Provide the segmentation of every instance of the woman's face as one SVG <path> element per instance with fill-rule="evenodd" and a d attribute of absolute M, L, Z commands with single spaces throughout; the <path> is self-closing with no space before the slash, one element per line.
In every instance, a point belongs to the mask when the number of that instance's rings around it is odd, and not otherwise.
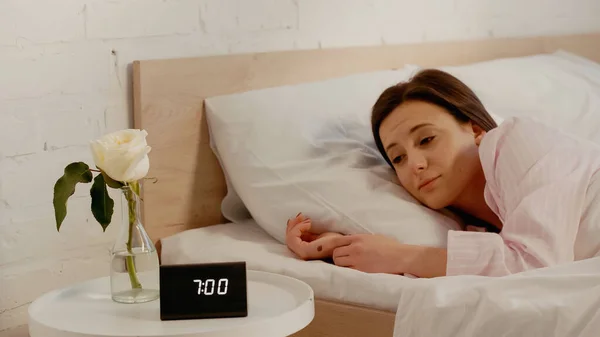
<path fill-rule="evenodd" d="M 401 185 L 420 202 L 433 209 L 439 209 L 452 205 L 469 185 L 472 180 L 481 170 L 478 151 L 478 147 L 485 132 L 473 123 L 460 123 L 449 113 L 443 108 L 433 104 L 419 101 L 408 101 L 396 108 L 383 122 L 380 127 L 380 137 L 389 159 L 393 164 Z"/>

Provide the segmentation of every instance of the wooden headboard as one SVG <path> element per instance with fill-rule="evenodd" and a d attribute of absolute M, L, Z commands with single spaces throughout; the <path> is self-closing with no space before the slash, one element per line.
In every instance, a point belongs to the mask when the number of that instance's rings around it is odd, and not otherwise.
<path fill-rule="evenodd" d="M 220 211 L 220 204 L 226 192 L 222 171 L 209 146 L 208 129 L 203 110 L 203 100 L 212 96 L 247 91 L 255 89 L 320 80 L 362 72 L 400 68 L 409 63 L 429 67 L 464 64 L 505 57 L 523 56 L 551 52 L 562 49 L 600 62 L 600 34 L 566 36 L 500 39 L 476 41 L 434 43 L 318 50 L 293 51 L 160 60 L 135 61 L 133 65 L 134 127 L 148 130 L 148 141 L 152 149 L 150 156 L 151 168 L 148 176 L 158 178 L 156 183 L 145 182 L 143 194 L 143 214 L 148 233 L 155 242 L 164 237 L 189 229 L 226 222 Z"/>

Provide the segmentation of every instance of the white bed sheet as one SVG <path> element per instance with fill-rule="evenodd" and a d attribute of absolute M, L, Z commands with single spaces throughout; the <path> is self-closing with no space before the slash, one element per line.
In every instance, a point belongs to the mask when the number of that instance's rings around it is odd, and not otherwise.
<path fill-rule="evenodd" d="M 477 276 L 463 276 L 439 278 L 414 282 L 405 287 L 396 314 L 394 337 L 448 337 L 452 336 L 471 337 L 485 336 L 490 337 L 595 337 L 600 336 L 600 257 L 589 259 L 554 267 L 534 270 L 501 278 L 492 278 Z"/>
<path fill-rule="evenodd" d="M 317 298 L 326 299 L 384 310 L 396 312 L 394 337 L 461 336 L 465 337 L 536 336 L 552 337 L 557 336 L 597 336 L 600 329 L 600 257 L 549 268 L 539 269 L 500 278 L 473 276 L 461 276 L 430 279 L 414 279 L 407 277 L 384 274 L 369 274 L 335 266 L 321 261 L 303 261 L 298 259 L 282 244 L 275 240 L 253 222 L 231 223 L 190 230 L 162 239 L 162 264 L 176 264 L 212 262 L 246 261 L 248 269 L 266 271 L 291 276 L 306 282 L 312 287 Z"/>
<path fill-rule="evenodd" d="M 395 312 L 397 308 L 402 288 L 407 284 L 418 280 L 402 276 L 386 274 L 369 274 L 346 268 L 339 267 L 322 261 L 304 261 L 297 258 L 288 248 L 271 237 L 252 220 L 246 222 L 223 224 L 185 231 L 161 240 L 162 248 L 161 258 L 164 265 L 177 264 L 240 261 L 246 261 L 248 269 L 270 272 L 286 275 L 302 280 L 312 287 L 317 298 L 330 300 Z"/>

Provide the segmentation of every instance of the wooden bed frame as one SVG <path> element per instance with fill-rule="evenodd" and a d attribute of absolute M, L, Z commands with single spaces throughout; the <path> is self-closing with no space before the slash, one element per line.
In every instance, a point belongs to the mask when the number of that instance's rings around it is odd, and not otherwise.
<path fill-rule="evenodd" d="M 226 223 L 220 211 L 220 204 L 226 192 L 222 170 L 209 146 L 208 129 L 203 108 L 204 99 L 212 96 L 246 91 L 255 89 L 320 80 L 362 72 L 400 68 L 408 63 L 428 67 L 464 64 L 506 57 L 513 57 L 552 52 L 562 49 L 600 62 L 600 34 L 500 39 L 403 45 L 278 52 L 161 60 L 136 61 L 133 65 L 134 126 L 149 131 L 148 141 L 152 148 L 150 155 L 151 165 L 149 176 L 158 178 L 158 182 L 145 184 L 143 195 L 143 214 L 148 233 L 160 248 L 160 239 L 188 229 Z M 328 301 L 317 298 L 315 319 L 308 327 L 293 336 L 319 337 L 389 336 L 393 334 L 395 313 Z"/>

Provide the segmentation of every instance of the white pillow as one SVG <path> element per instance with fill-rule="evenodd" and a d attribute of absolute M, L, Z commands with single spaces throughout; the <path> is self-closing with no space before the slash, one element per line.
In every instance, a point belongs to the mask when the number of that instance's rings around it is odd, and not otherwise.
<path fill-rule="evenodd" d="M 445 247 L 448 229 L 460 229 L 459 225 L 451 216 L 425 208 L 399 186 L 395 176 L 378 152 L 373 141 L 370 126 L 370 111 L 379 94 L 389 86 L 409 78 L 414 72 L 414 68 L 407 68 L 400 71 L 389 71 L 361 74 L 327 81 L 274 88 L 211 98 L 206 101 L 208 120 L 215 147 L 233 188 L 258 224 L 280 242 L 284 242 L 286 221 L 300 211 L 315 220 L 315 229 L 349 233 L 378 233 L 392 236 L 405 243 Z"/>
<path fill-rule="evenodd" d="M 537 55 L 526 57 L 501 59 L 463 66 L 441 67 L 440 69 L 454 75 L 474 90 L 488 110 L 494 112 L 504 118 L 515 116 L 522 117 L 532 117 L 561 130 L 600 143 L 600 72 L 600 64 L 564 51 L 558 51 L 551 54 Z"/>
<path fill-rule="evenodd" d="M 214 137 L 212 134 L 212 130 L 209 126 L 210 146 L 223 170 L 227 191 L 225 196 L 221 203 L 221 213 L 225 218 L 234 223 L 240 223 L 252 218 L 252 217 L 248 210 L 234 188 L 229 177 L 229 173 L 225 169 L 221 157 L 215 144 L 214 143 Z"/>
<path fill-rule="evenodd" d="M 222 139 L 213 148 L 218 157 L 222 151 L 229 160 L 221 161 L 228 180 L 228 194 L 222 205 L 223 216 L 234 222 L 239 222 L 253 215 L 261 226 L 280 241 L 283 237 L 283 222 L 300 211 L 324 221 L 334 222 L 341 232 L 370 231 L 392 235 L 407 242 L 423 240 L 434 245 L 444 246 L 446 226 L 455 227 L 456 223 L 415 205 L 415 201 L 403 191 L 396 191 L 395 178 L 382 162 L 372 162 L 379 157 L 371 138 L 369 116 L 372 105 L 381 92 L 388 86 L 407 79 L 421 68 L 408 65 L 404 70 L 362 74 L 321 82 L 275 88 L 208 99 L 207 107 L 213 140 Z M 527 116 L 537 118 L 549 124 L 600 143 L 600 87 L 600 65 L 591 61 L 563 51 L 552 54 L 494 60 L 469 65 L 439 68 L 458 77 L 474 90 L 498 124 L 509 116 Z M 324 163 L 327 155 L 338 156 L 337 162 L 332 167 Z M 353 170 L 349 164 L 367 161 L 362 170 Z M 324 171 L 323 186 L 317 183 L 319 169 Z M 271 199 L 284 204 L 278 209 L 268 203 Z M 278 185 L 274 176 L 264 176 L 268 172 L 281 175 Z M 417 230 L 415 223 L 424 223 L 422 232 Z M 424 238 L 432 231 L 436 234 L 429 241 Z M 309 153 L 319 150 L 322 144 L 329 145 L 319 153 Z M 286 133 L 291 139 L 273 138 Z M 240 147 L 245 145 L 251 152 L 241 152 Z M 320 135 L 315 132 L 320 124 L 323 130 Z M 248 137 L 248 144 L 236 137 Z M 323 209 L 330 201 L 334 203 L 329 209 Z M 290 147 L 280 151 L 276 145 Z M 374 184 L 364 185 L 366 181 L 378 181 Z M 344 151 L 353 156 L 341 157 Z M 379 205 L 380 197 L 387 202 Z M 375 192 L 373 188 L 381 188 L 381 192 Z M 376 218 L 381 210 L 384 215 Z M 441 227 L 434 224 L 441 220 Z M 309 170 L 303 175 L 301 169 Z"/>

